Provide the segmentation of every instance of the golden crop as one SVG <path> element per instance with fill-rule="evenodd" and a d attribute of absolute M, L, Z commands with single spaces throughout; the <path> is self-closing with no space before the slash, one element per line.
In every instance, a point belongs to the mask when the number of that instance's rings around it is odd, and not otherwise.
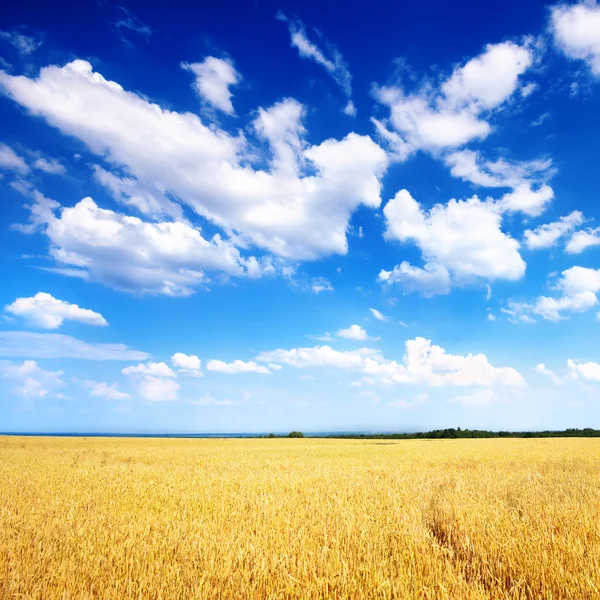
<path fill-rule="evenodd" d="M 30 438 L 0 437 L 0 597 L 51 599 L 100 598 L 201 599 L 302 598 L 447 598 L 452 600 L 494 598 L 561 599 L 600 599 L 600 440 L 572 439 L 520 440 L 368 441 L 289 439 L 238 440 Z"/>

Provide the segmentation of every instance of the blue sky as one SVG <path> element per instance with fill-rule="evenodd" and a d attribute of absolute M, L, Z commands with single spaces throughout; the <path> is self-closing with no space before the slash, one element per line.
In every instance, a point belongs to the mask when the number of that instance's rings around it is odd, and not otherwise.
<path fill-rule="evenodd" d="M 599 426 L 600 231 L 595 180 L 600 122 L 600 6 L 592 4 L 505 3 L 497 15 L 480 3 L 401 5 L 390 3 L 234 3 L 192 8 L 160 3 L 52 5 L 24 2 L 4 10 L 0 22 L 0 272 L 0 431 L 169 432 L 232 432 L 376 430 L 405 431 L 457 426 L 506 430 Z"/>

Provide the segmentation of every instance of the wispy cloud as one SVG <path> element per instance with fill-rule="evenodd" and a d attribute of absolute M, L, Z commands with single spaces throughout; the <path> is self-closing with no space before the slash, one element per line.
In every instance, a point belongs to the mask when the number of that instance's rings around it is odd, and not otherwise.
<path fill-rule="evenodd" d="M 131 41 L 126 37 L 131 33 L 137 34 L 147 40 L 151 37 L 153 30 L 138 18 L 129 10 L 124 7 L 117 7 L 121 12 L 121 18 L 115 21 L 114 25 L 119 34 L 122 41 L 127 44 L 131 45 Z"/>
<path fill-rule="evenodd" d="M 291 38 L 291 45 L 297 49 L 301 57 L 315 62 L 324 68 L 340 88 L 346 97 L 347 103 L 342 111 L 349 116 L 356 116 L 356 109 L 352 100 L 352 77 L 347 64 L 339 50 L 325 40 L 321 32 L 315 29 L 312 30 L 325 47 L 325 49 L 310 40 L 304 23 L 296 17 L 289 18 L 279 10 L 276 16 L 277 20 L 287 23 Z"/>
<path fill-rule="evenodd" d="M 4 40 L 14 46 L 19 53 L 24 56 L 31 54 L 41 46 L 42 42 L 37 40 L 33 36 L 28 36 L 16 30 L 10 31 L 0 31 L 0 39 Z"/>

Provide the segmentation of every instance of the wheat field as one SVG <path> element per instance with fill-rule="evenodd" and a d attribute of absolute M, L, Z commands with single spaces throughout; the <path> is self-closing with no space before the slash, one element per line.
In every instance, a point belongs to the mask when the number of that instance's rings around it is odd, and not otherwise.
<path fill-rule="evenodd" d="M 274 598 L 464 598 L 591 599 L 600 598 L 600 439 L 411 440 L 389 442 L 368 440 L 32 438 L 1 437 L 0 448 L 0 598 L 73 599 L 78 598 L 227 599 Z"/>

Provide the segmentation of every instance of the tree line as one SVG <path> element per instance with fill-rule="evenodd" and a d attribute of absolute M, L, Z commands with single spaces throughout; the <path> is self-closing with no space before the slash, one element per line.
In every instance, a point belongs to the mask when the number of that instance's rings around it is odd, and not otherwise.
<path fill-rule="evenodd" d="M 570 428 L 563 430 L 525 431 L 497 431 L 465 429 L 459 427 L 434 430 L 426 432 L 406 433 L 350 433 L 328 434 L 320 435 L 311 433 L 310 438 L 357 439 L 451 439 L 474 438 L 545 438 L 568 437 L 600 437 L 600 430 L 589 428 L 580 429 Z M 299 438 L 306 437 L 303 433 L 298 431 L 294 431 L 286 435 L 280 435 L 270 434 L 263 437 L 272 438 L 280 437 Z"/>

